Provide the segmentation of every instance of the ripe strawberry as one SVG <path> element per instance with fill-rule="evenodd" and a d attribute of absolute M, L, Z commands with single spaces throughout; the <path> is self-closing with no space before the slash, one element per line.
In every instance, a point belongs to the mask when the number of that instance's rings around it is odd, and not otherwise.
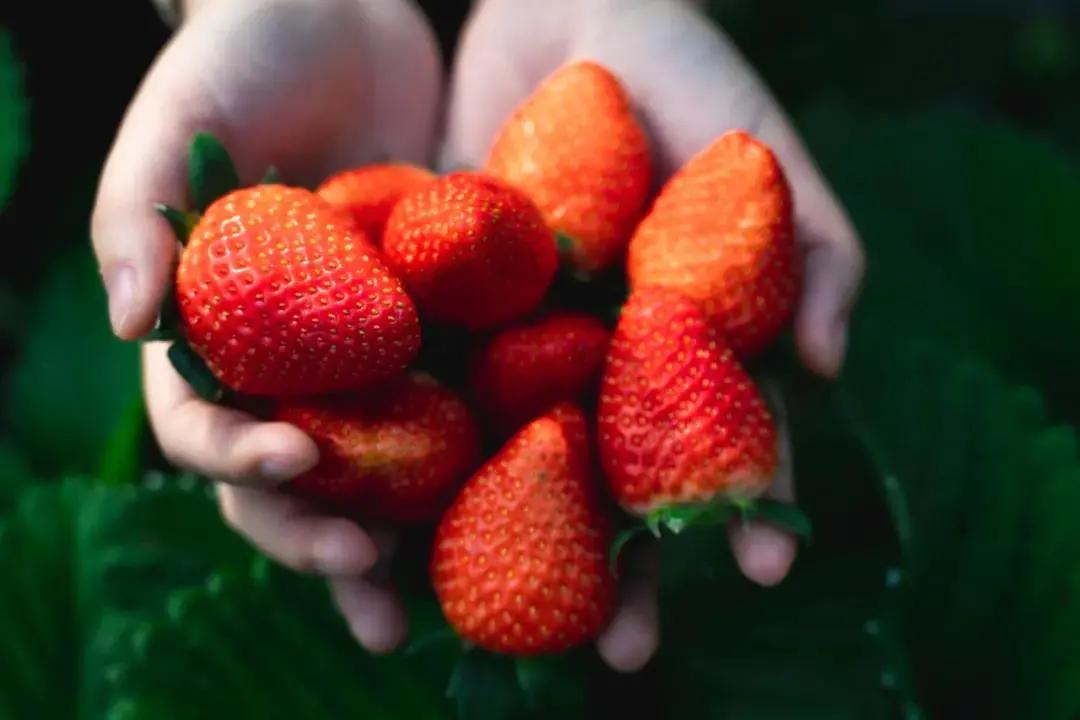
<path fill-rule="evenodd" d="M 176 293 L 183 335 L 221 381 L 239 392 L 263 395 L 309 394 L 358 388 L 400 372 L 413 360 L 420 346 L 420 331 L 415 309 L 399 280 L 392 276 L 363 233 L 346 226 L 333 208 L 307 190 L 276 185 L 263 185 L 231 192 L 210 205 L 192 231 L 177 270 Z"/>
<path fill-rule="evenodd" d="M 529 654 L 561 652 L 596 637 L 608 621 L 612 610 L 614 587 L 606 557 L 610 536 L 606 517 L 599 508 L 592 483 L 586 425 L 582 412 L 572 405 L 562 403 L 524 428 L 468 481 L 440 523 L 436 534 L 431 568 L 433 583 L 445 616 L 460 636 L 486 649 L 500 653 Z"/>
<path fill-rule="evenodd" d="M 276 419 L 294 424 L 315 440 L 321 452 L 318 466 L 291 481 L 291 487 L 301 495 L 368 518 L 392 522 L 424 521 L 436 517 L 450 500 L 454 489 L 480 459 L 479 433 L 471 412 L 461 398 L 425 375 L 402 376 L 378 388 L 358 395 L 283 403 L 276 409 Z"/>
<path fill-rule="evenodd" d="M 395 204 L 402 196 L 415 190 L 434 180 L 435 176 L 428 170 L 413 165 L 388 163 L 371 165 L 341 172 L 326 180 L 317 190 L 317 194 L 329 203 L 346 211 L 352 216 L 357 227 L 367 233 L 376 245 L 380 244 L 386 221 Z"/>
<path fill-rule="evenodd" d="M 628 273 L 632 287 L 660 286 L 675 289 L 699 302 L 741 358 L 752 354 L 766 346 L 790 319 L 799 289 L 800 271 L 793 230 L 792 203 L 789 188 L 776 158 L 767 147 L 744 132 L 732 131 L 721 136 L 692 159 L 668 181 L 629 244 Z"/>
<path fill-rule="evenodd" d="M 426 319 L 476 330 L 492 327 L 518 318 L 537 306 L 555 274 L 557 263 L 555 240 L 534 205 L 525 195 L 502 182 L 476 173 L 451 173 L 402 198 L 392 212 L 385 230 L 383 249 L 387 262 L 400 276 Z"/>
<path fill-rule="evenodd" d="M 629 98 L 617 79 L 608 70 L 592 62 L 572 62 L 554 73 L 510 116 L 493 143 L 485 170 L 515 185 L 532 197 L 549 225 L 572 242 L 568 258 L 575 268 L 591 272 L 612 265 L 621 257 L 630 236 L 643 211 L 650 184 L 651 165 L 647 137 L 635 117 Z"/>
<path fill-rule="evenodd" d="M 752 382 L 695 302 L 670 291 L 651 289 L 634 292 L 623 310 L 614 334 L 601 383 L 598 417 L 599 448 L 603 469 L 615 498 L 628 512 L 643 515 L 668 504 L 707 501 L 718 496 L 751 498 L 765 491 L 777 466 L 777 433 L 768 411 Z"/>
<path fill-rule="evenodd" d="M 470 383 L 475 398 L 488 415 L 507 432 L 513 431 L 558 401 L 578 399 L 598 377 L 610 339 L 610 333 L 599 320 L 585 313 L 554 313 L 538 321 L 503 330 L 482 347 L 473 358 Z"/>

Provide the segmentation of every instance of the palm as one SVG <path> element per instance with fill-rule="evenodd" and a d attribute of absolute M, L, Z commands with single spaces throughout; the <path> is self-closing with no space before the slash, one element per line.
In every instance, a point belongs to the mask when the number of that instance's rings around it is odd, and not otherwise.
<path fill-rule="evenodd" d="M 480 165 L 503 119 L 549 74 L 569 59 L 594 59 L 612 70 L 625 84 L 653 140 L 660 182 L 723 131 L 737 127 L 749 130 L 771 145 L 782 161 L 795 194 L 798 230 L 807 265 L 805 288 L 796 319 L 796 340 L 805 363 L 823 375 L 836 375 L 843 358 L 846 316 L 861 274 L 861 258 L 855 234 L 779 106 L 732 44 L 688 3 L 662 0 L 625 0 L 619 3 L 579 3 L 557 0 L 540 5 L 488 0 L 467 29 L 455 64 L 446 134 L 440 153 L 443 166 Z M 794 539 L 766 523 L 754 522 L 733 527 L 731 537 L 734 553 L 745 575 L 768 586 L 783 579 L 795 555 Z M 600 649 L 616 666 L 635 667 L 655 637 L 655 628 L 633 617 L 656 615 L 647 593 L 624 600 L 629 611 L 615 621 Z M 792 499 L 792 471 L 785 451 L 771 494 L 782 499 Z"/>
<path fill-rule="evenodd" d="M 371 14 L 359 3 L 330 1 L 306 5 L 294 3 L 216 3 L 194 18 L 160 62 L 166 66 L 172 53 L 197 60 L 198 68 L 187 72 L 194 104 L 210 109 L 207 121 L 235 155 L 242 176 L 254 178 L 271 162 L 291 181 L 312 184 L 335 170 L 389 156 L 422 162 L 430 148 L 439 78 L 436 65 L 422 42 L 392 48 L 386 34 L 373 32 Z M 399 33 L 426 33 L 418 18 L 412 27 L 399 28 Z M 382 71 L 393 62 L 393 77 Z"/>

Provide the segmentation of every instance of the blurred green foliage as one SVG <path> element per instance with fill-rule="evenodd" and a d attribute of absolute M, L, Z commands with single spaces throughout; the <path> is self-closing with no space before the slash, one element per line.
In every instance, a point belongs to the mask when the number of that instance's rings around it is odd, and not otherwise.
<path fill-rule="evenodd" d="M 19 338 L 7 379 L 0 450 L 0 718 L 454 717 L 456 706 L 538 717 L 592 716 L 738 718 L 1075 718 L 1080 716 L 1080 557 L 1080 461 L 1074 424 L 1080 414 L 1080 347 L 1069 312 L 1080 291 L 1080 177 L 1072 151 L 1080 148 L 1080 47 L 1076 23 L 1050 13 L 1007 15 L 943 9 L 901 12 L 897 3 L 858 0 L 795 4 L 778 0 L 725 0 L 715 12 L 786 103 L 863 236 L 870 262 L 843 382 L 827 388 L 798 375 L 785 376 L 802 505 L 815 522 L 815 537 L 786 582 L 774 589 L 755 588 L 739 576 L 717 532 L 679 537 L 664 547 L 663 648 L 646 673 L 617 678 L 585 650 L 568 666 L 509 667 L 481 658 L 459 675 L 454 700 L 445 697 L 454 648 L 436 640 L 414 653 L 376 660 L 355 646 L 320 583 L 276 570 L 223 527 L 201 480 L 146 471 L 153 452 L 139 398 L 135 348 L 111 340 L 100 286 L 85 241 L 85 206 L 48 218 L 71 242 L 32 298 L 0 287 L 0 336 Z M 25 151 L 27 109 L 8 37 L 0 31 L 0 205 Z M 429 594 L 415 578 L 405 580 L 416 636 L 438 639 L 447 631 Z M 505 694 L 519 678 L 536 691 L 527 701 Z"/>
<path fill-rule="evenodd" d="M 0 209 L 4 206 L 13 191 L 15 178 L 21 161 L 26 154 L 29 140 L 29 108 L 23 89 L 22 67 L 14 53 L 11 36 L 4 28 L 0 27 Z"/>

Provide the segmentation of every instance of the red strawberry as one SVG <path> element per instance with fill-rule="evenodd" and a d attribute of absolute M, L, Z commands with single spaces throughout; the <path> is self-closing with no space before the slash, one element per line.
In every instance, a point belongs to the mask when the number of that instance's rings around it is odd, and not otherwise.
<path fill-rule="evenodd" d="M 463 326 L 474 330 L 488 328 L 516 319 L 537 307 L 556 271 L 557 261 L 554 239 L 535 206 L 522 193 L 497 180 L 475 173 L 452 173 L 401 199 L 388 220 L 382 246 L 388 264 L 401 276 L 425 318 L 435 322 Z"/>
<path fill-rule="evenodd" d="M 477 400 L 491 418 L 509 433 L 557 402 L 576 399 L 598 378 L 611 335 L 598 319 L 582 313 L 555 313 L 535 322 L 503 330 L 481 348 L 473 359 L 471 371 L 471 388 Z"/>
<path fill-rule="evenodd" d="M 431 568 L 434 587 L 449 623 L 463 638 L 494 652 L 521 654 L 558 653 L 595 638 L 607 623 L 613 608 L 614 582 L 607 565 L 607 550 L 610 539 L 608 522 L 597 503 L 590 466 L 586 422 L 577 407 L 563 403 L 525 427 L 467 482 L 441 521 L 435 539 Z"/>
<path fill-rule="evenodd" d="M 431 172 L 423 168 L 406 164 L 377 164 L 340 172 L 328 179 L 315 191 L 327 202 L 348 212 L 352 216 L 357 227 L 367 233 L 375 244 L 380 244 L 386 221 L 394 206 L 401 197 L 431 182 L 435 177 Z"/>
<path fill-rule="evenodd" d="M 583 271 L 595 271 L 613 264 L 621 257 L 630 236 L 643 211 L 650 184 L 651 163 L 646 135 L 635 117 L 629 98 L 617 79 L 608 70 L 592 62 L 574 62 L 553 73 L 507 120 L 492 146 L 485 170 L 510 182 L 525 191 L 537 205 L 550 226 L 570 240 L 569 262 Z"/>
<path fill-rule="evenodd" d="M 792 202 L 789 188 L 776 158 L 767 147 L 744 132 L 736 130 L 723 135 L 693 158 L 668 181 L 629 244 L 628 273 L 633 288 L 657 286 L 675 289 L 699 302 L 740 357 L 753 354 L 771 342 L 791 317 L 799 290 L 800 270 L 793 229 Z"/>
<path fill-rule="evenodd" d="M 777 433 L 765 403 L 731 352 L 695 303 L 671 291 L 653 289 L 634 292 L 624 308 L 613 337 L 602 380 L 598 412 L 599 447 L 603 469 L 615 498 L 628 512 L 643 515 L 668 504 L 707 501 L 715 497 L 756 497 L 769 486 L 777 464 Z"/>
<path fill-rule="evenodd" d="M 308 394 L 358 388 L 401 372 L 414 358 L 420 346 L 420 328 L 414 307 L 399 281 L 391 275 L 363 233 L 345 226 L 334 209 L 306 190 L 275 185 L 264 185 L 232 192 L 212 203 L 194 228 L 178 265 L 176 288 L 182 330 L 189 343 L 222 382 L 240 392 L 265 395 Z"/>
<path fill-rule="evenodd" d="M 379 521 L 408 522 L 434 519 L 450 500 L 454 489 L 480 459 L 479 434 L 471 412 L 459 396 L 426 376 L 404 376 L 367 393 L 326 399 L 297 401 L 278 406 L 275 418 L 295 425 L 312 437 L 320 448 L 320 462 L 314 469 L 294 479 L 290 486 L 303 496 Z"/>

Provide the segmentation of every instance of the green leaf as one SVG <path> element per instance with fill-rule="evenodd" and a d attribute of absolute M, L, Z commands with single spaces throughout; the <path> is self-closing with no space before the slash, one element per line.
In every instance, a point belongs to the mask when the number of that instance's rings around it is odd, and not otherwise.
<path fill-rule="evenodd" d="M 853 421 L 861 428 L 898 517 L 909 586 L 903 598 L 903 618 L 917 675 L 928 703 L 944 716 L 963 708 L 1018 717 L 1073 717 L 1080 708 L 1080 559 L 1065 549 L 1080 546 L 1080 534 L 1071 511 L 1080 501 L 1080 464 L 1073 430 L 1047 426 L 1032 390 L 1011 390 L 981 362 L 945 351 L 935 345 L 891 340 L 868 325 L 861 327 L 844 390 Z M 890 393 L 875 387 L 884 373 L 898 389 Z"/>
<path fill-rule="evenodd" d="M 447 691 L 447 696 L 456 702 L 458 720 L 507 720 L 520 716 L 522 712 L 522 697 L 518 684 L 514 661 L 510 657 L 492 654 L 477 648 L 463 654 L 454 669 Z"/>
<path fill-rule="evenodd" d="M 1080 171 L 1059 148 L 964 112 L 929 112 L 886 120 L 861 117 L 842 105 L 822 104 L 804 114 L 801 123 L 820 163 L 836 186 L 860 230 L 870 259 L 868 280 L 857 314 L 870 305 L 882 305 L 898 333 L 933 338 L 952 349 L 984 355 L 1009 375 L 1053 390 L 1049 397 L 1057 411 L 1080 420 L 1080 378 L 1074 370 L 1080 362 L 1080 335 L 1062 331 L 1060 311 L 1080 295 L 1080 254 L 1074 209 L 1080 194 Z"/>
<path fill-rule="evenodd" d="M 521 657 L 515 659 L 515 669 L 518 685 L 524 696 L 526 705 L 531 712 L 541 717 L 557 717 L 563 719 L 585 717 L 587 692 L 585 683 L 588 673 L 581 660 L 580 652 L 555 656 Z"/>
<path fill-rule="evenodd" d="M 224 388 L 221 383 L 211 371 L 204 360 L 183 340 L 177 340 L 170 345 L 167 354 L 170 361 L 179 374 L 183 377 L 200 397 L 211 402 L 217 402 L 223 396 Z"/>
<path fill-rule="evenodd" d="M 731 559 L 713 549 L 726 538 L 722 527 L 672 537 L 663 544 L 662 623 L 664 638 L 656 663 L 667 704 L 662 716 L 708 718 L 891 718 L 903 701 L 902 673 L 896 674 L 896 684 L 887 672 L 893 662 L 892 650 L 882 642 L 882 635 L 868 632 L 867 627 L 879 628 L 884 620 L 885 573 L 889 563 L 886 550 L 856 551 L 818 545 L 800 559 L 788 578 L 776 588 L 760 588 L 742 578 Z M 689 562 L 700 563 L 707 573 L 695 578 L 671 578 L 670 571 Z"/>
<path fill-rule="evenodd" d="M 0 522 L 0 570 L 5 577 L 4 592 L 0 594 L 0 666 L 6 670 L 0 688 L 0 709 L 5 717 L 71 718 L 77 716 L 81 641 L 76 599 L 70 583 L 75 576 L 73 542 L 75 512 L 85 492 L 81 484 L 65 483 L 29 488 L 21 497 L 15 509 Z"/>
<path fill-rule="evenodd" d="M 328 597 L 323 581 L 285 573 L 258 559 L 247 573 L 215 572 L 204 585 L 170 595 L 165 615 L 143 627 L 130 644 L 129 656 L 117 665 L 111 685 L 113 712 L 136 718 L 170 719 L 217 717 L 258 717 L 270 719 L 371 717 L 432 719 L 450 718 L 449 708 L 437 689 L 412 672 L 410 663 L 399 656 L 376 658 L 361 650 Z"/>
<path fill-rule="evenodd" d="M 239 179 L 232 160 L 224 146 L 210 133 L 199 133 L 194 138 L 191 145 L 189 157 L 189 177 L 191 197 L 198 211 L 202 212 L 217 199 L 239 187 Z"/>
<path fill-rule="evenodd" d="M 882 496 L 889 504 L 903 557 L 903 589 L 895 600 L 915 684 L 931 715 L 1070 718 L 1080 712 L 1080 565 L 1070 548 L 1080 547 L 1080 533 L 1071 511 L 1080 503 L 1080 466 L 1074 429 L 1053 426 L 1036 389 L 1011 386 L 1001 375 L 1042 383 L 1059 412 L 1075 415 L 1080 389 L 1074 369 L 1080 357 L 1080 340 L 1061 329 L 1061 312 L 1080 292 L 1080 260 L 1074 208 L 1080 195 L 1080 178 L 1059 151 L 1005 128 L 961 113 L 929 113 L 903 119 L 872 122 L 836 107 L 823 107 L 803 125 L 859 227 L 871 259 L 867 286 L 855 317 L 844 381 L 838 397 L 849 426 L 875 465 Z"/>
<path fill-rule="evenodd" d="M 155 207 L 159 214 L 167 220 L 175 235 L 178 242 L 183 245 L 186 245 L 191 232 L 197 223 L 199 218 L 197 214 L 186 212 L 164 204 L 157 204 Z"/>
<path fill-rule="evenodd" d="M 9 442 L 0 440 L 0 513 L 6 512 L 9 507 L 16 501 L 21 491 L 33 484 L 37 481 L 19 452 L 9 443 Z"/>
<path fill-rule="evenodd" d="M 105 297 L 93 258 L 87 245 L 60 258 L 34 299 L 28 318 L 25 340 L 9 376 L 4 414 L 12 437 L 32 469 L 43 477 L 73 472 L 95 472 L 101 464 L 102 449 L 114 428 L 139 396 L 138 348 L 115 339 L 109 327 Z"/>
<path fill-rule="evenodd" d="M 1026 523 L 1056 533 L 1075 524 L 1053 508 L 1033 512 L 1033 501 L 1055 478 L 1076 474 L 1076 454 L 1068 450 L 1048 468 L 1040 467 L 1052 455 L 1030 447 L 1041 437 L 1039 411 L 1031 412 L 1033 393 L 1010 391 L 984 363 L 939 347 L 936 342 L 904 342 L 872 329 L 894 326 L 882 307 L 870 306 L 857 330 L 843 395 L 853 421 L 879 469 L 884 495 L 892 505 L 910 579 L 904 612 L 911 653 L 928 702 L 946 715 L 956 709 L 953 702 L 972 707 L 974 687 L 994 688 L 977 696 L 986 708 L 1011 708 L 1009 715 L 1051 717 L 1069 707 L 1080 684 L 1076 666 L 1067 661 L 1080 647 L 1050 651 L 1047 640 L 1022 620 L 1026 616 L 1054 625 L 1057 637 L 1080 637 L 1068 628 L 1071 617 L 1080 617 L 1080 606 L 1025 596 L 1024 569 L 1051 567 L 1052 584 L 1077 582 L 1080 564 L 1060 563 L 1062 542 L 1045 547 L 1023 531 Z M 1040 650 L 1060 655 L 1050 671 L 1030 674 L 1030 663 L 1017 664 L 1020 654 L 1037 657 Z M 1054 713 L 1037 710 L 1043 701 L 1063 703 Z M 1074 498 L 1055 498 L 1057 509 L 1080 499 L 1072 482 Z M 890 378 L 891 391 L 879 386 L 882 375 Z M 1022 562 L 1023 548 L 1030 548 L 1031 558 Z"/>
<path fill-rule="evenodd" d="M 141 395 L 133 399 L 107 439 L 103 451 L 99 477 L 104 484 L 113 485 L 131 484 L 137 481 L 141 472 L 142 450 L 147 428 L 147 419 L 143 400 Z"/>
<path fill-rule="evenodd" d="M 220 520 L 204 485 L 190 476 L 173 482 L 155 475 L 144 487 L 104 488 L 79 479 L 26 488 L 14 509 L 0 521 L 0 566 L 5 578 L 5 592 L 0 594 L 0 664 L 6 671 L 0 686 L 0 709 L 9 717 L 98 717 L 107 703 L 112 668 L 125 654 L 135 630 L 162 608 L 166 595 L 177 587 L 201 581 L 213 568 L 247 563 L 251 552 Z"/>
<path fill-rule="evenodd" d="M 14 51 L 10 33 L 0 26 L 0 210 L 4 206 L 14 190 L 16 175 L 22 160 L 27 155 L 29 144 L 28 102 L 24 91 L 23 68 Z"/>

